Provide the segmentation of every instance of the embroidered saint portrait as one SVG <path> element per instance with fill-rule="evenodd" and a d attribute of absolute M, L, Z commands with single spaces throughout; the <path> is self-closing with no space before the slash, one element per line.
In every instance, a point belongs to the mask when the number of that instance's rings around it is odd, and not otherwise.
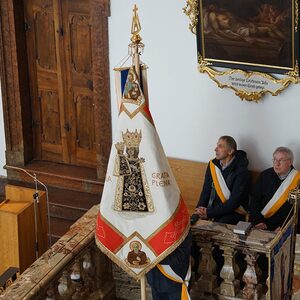
<path fill-rule="evenodd" d="M 130 244 L 130 251 L 127 256 L 126 263 L 131 266 L 137 268 L 141 267 L 149 263 L 149 258 L 147 257 L 145 252 L 141 250 L 142 248 L 142 244 L 138 241 L 132 241 Z"/>

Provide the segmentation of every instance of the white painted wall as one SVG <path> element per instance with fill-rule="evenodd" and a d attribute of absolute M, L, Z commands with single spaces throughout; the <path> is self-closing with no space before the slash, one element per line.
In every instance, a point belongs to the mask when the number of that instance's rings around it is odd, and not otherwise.
<path fill-rule="evenodd" d="M 294 151 L 296 168 L 300 168 L 300 142 L 298 125 L 300 124 L 300 85 L 294 85 L 290 87 L 279 96 L 267 96 L 259 103 L 242 101 L 230 90 L 221 89 L 205 74 L 200 74 L 197 70 L 196 45 L 196 38 L 188 29 L 189 19 L 183 14 L 182 9 L 185 5 L 185 1 L 163 0 L 111 0 L 111 15 L 109 23 L 110 47 L 110 63 L 112 69 L 126 54 L 129 41 L 133 5 L 137 3 L 142 28 L 141 35 L 146 46 L 142 59 L 149 67 L 148 76 L 151 112 L 167 156 L 207 162 L 214 154 L 214 147 L 219 136 L 226 134 L 236 138 L 239 148 L 247 151 L 251 169 L 260 170 L 271 166 L 272 152 L 278 146 L 288 146 Z M 111 83 L 113 122 L 115 126 L 117 117 L 117 109 L 114 88 L 114 79 Z"/>
<path fill-rule="evenodd" d="M 248 152 L 251 169 L 261 170 L 271 165 L 272 153 L 275 148 L 280 145 L 288 146 L 295 152 L 295 166 L 300 169 L 300 140 L 298 132 L 300 105 L 300 85 L 294 85 L 290 87 L 280 95 L 275 97 L 267 96 L 259 103 L 253 103 L 242 101 L 230 90 L 222 90 L 205 74 L 200 74 L 197 70 L 196 45 L 195 37 L 188 29 L 189 19 L 183 14 L 182 9 L 185 5 L 185 1 L 163 0 L 111 0 L 111 16 L 109 20 L 110 54 L 110 69 L 116 66 L 127 53 L 127 46 L 129 42 L 132 16 L 132 10 L 134 3 L 138 5 L 142 30 L 141 35 L 146 46 L 142 59 L 149 67 L 148 76 L 149 81 L 150 109 L 167 156 L 207 162 L 214 154 L 214 147 L 219 136 L 226 134 L 234 136 L 240 148 Z M 5 149 L 2 110 L 0 116 L 0 176 L 6 172 L 1 168 L 5 163 Z M 111 90 L 113 129 L 117 119 L 117 108 L 113 74 L 111 70 Z"/>

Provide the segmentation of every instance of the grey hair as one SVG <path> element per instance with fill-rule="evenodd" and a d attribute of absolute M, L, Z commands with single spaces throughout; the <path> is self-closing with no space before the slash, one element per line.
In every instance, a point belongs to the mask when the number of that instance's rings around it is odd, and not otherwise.
<path fill-rule="evenodd" d="M 237 149 L 237 144 L 233 137 L 225 135 L 223 136 L 222 136 L 218 139 L 223 140 L 225 141 L 227 146 L 229 149 L 234 151 L 234 153 Z"/>
<path fill-rule="evenodd" d="M 293 163 L 294 157 L 292 150 L 287 147 L 279 146 L 281 147 L 276 148 L 274 152 L 273 151 L 273 156 L 277 153 L 285 153 L 290 161 Z"/>

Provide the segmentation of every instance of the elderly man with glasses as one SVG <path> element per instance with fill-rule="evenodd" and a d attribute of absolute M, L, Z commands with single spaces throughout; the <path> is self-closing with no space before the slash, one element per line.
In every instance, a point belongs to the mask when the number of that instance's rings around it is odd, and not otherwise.
<path fill-rule="evenodd" d="M 292 205 L 287 200 L 288 192 L 296 187 L 300 178 L 300 174 L 293 166 L 293 153 L 288 147 L 278 147 L 273 154 L 273 167 L 265 170 L 260 175 L 254 188 L 253 195 L 250 205 L 251 213 L 251 219 L 256 228 L 261 229 L 278 230 L 282 227 L 292 214 Z"/>

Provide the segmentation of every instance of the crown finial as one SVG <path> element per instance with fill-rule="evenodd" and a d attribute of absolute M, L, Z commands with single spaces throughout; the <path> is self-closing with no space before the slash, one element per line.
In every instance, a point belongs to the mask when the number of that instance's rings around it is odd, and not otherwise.
<path fill-rule="evenodd" d="M 140 44 L 140 43 L 142 40 L 141 36 L 139 34 L 140 30 L 141 32 L 141 27 L 139 19 L 137 12 L 138 12 L 138 9 L 135 3 L 133 10 L 133 16 L 131 30 L 132 35 L 131 40 L 134 44 Z"/>
<path fill-rule="evenodd" d="M 144 49 L 144 45 L 141 41 L 142 39 L 139 33 L 141 31 L 141 27 L 139 18 L 137 13 L 138 9 L 136 5 L 134 5 L 133 12 L 133 16 L 131 30 L 132 35 L 131 40 L 131 42 L 128 47 L 129 51 L 129 55 L 131 55 L 133 59 L 133 63 L 137 76 L 138 80 L 140 80 L 140 55 Z"/>

